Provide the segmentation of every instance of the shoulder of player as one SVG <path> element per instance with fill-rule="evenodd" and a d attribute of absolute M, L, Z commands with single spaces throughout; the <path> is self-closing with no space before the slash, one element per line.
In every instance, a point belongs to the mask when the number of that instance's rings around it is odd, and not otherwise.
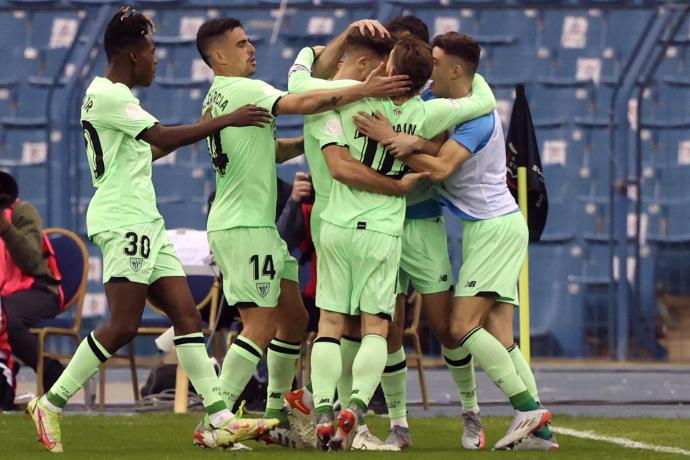
<path fill-rule="evenodd" d="M 488 114 L 475 118 L 457 126 L 455 130 L 457 132 L 463 130 L 467 130 L 471 129 L 480 132 L 488 133 L 492 132 L 494 128 L 495 119 L 495 115 L 493 112 Z"/>

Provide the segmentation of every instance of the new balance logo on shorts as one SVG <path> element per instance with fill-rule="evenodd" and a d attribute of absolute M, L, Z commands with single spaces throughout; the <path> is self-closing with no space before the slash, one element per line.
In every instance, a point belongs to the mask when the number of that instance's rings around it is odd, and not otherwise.
<path fill-rule="evenodd" d="M 270 284 L 268 283 L 256 283 L 256 287 L 257 291 L 261 296 L 261 297 L 265 297 L 268 293 L 270 289 Z"/>
<path fill-rule="evenodd" d="M 467 287 L 471 288 L 475 287 L 477 282 L 475 281 L 468 281 L 465 285 L 465 287 Z"/>
<path fill-rule="evenodd" d="M 439 277 L 439 282 L 447 282 L 448 278 L 448 275 L 444 274 Z"/>

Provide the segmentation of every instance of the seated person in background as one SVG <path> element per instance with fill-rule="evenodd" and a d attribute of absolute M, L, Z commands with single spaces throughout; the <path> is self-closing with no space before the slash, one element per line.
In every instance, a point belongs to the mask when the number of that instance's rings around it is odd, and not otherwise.
<path fill-rule="evenodd" d="M 278 218 L 276 224 L 279 233 L 286 243 L 290 252 L 297 248 L 301 251 L 299 262 L 300 266 L 308 264 L 310 268 L 310 276 L 309 281 L 306 285 L 302 284 L 301 288 L 303 301 L 309 315 L 308 331 L 316 331 L 319 317 L 318 310 L 315 305 L 316 282 L 317 278 L 316 269 L 316 254 L 312 237 L 310 220 L 314 199 L 314 190 L 310 173 L 300 171 L 295 174 L 294 182 L 291 186 L 287 183 L 279 179 L 278 194 Z"/>
<path fill-rule="evenodd" d="M 44 239 L 42 223 L 39 213 L 31 203 L 12 198 L 16 189 L 16 183 L 10 175 L 0 171 L 0 296 L 7 318 L 7 328 L 13 353 L 22 362 L 36 371 L 38 363 L 38 341 L 36 336 L 30 332 L 30 328 L 36 326 L 40 321 L 53 318 L 60 313 L 62 305 L 62 295 L 59 283 L 60 276 L 57 272 L 52 251 L 47 251 L 47 239 Z M 59 361 L 46 358 L 43 379 L 44 388 L 50 388 L 60 375 L 63 368 Z M 55 271 L 51 270 L 51 265 L 55 267 Z"/>

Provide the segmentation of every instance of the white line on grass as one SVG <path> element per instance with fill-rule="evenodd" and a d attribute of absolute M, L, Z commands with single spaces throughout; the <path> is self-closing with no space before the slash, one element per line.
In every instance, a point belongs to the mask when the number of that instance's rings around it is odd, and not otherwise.
<path fill-rule="evenodd" d="M 613 437 L 596 434 L 594 431 L 581 431 L 568 428 L 557 427 L 553 427 L 552 431 L 562 435 L 571 436 L 579 438 L 606 442 L 618 445 L 627 448 L 649 450 L 664 453 L 678 454 L 688 456 L 690 456 L 690 451 L 681 448 L 655 445 L 636 441 L 621 437 Z"/>

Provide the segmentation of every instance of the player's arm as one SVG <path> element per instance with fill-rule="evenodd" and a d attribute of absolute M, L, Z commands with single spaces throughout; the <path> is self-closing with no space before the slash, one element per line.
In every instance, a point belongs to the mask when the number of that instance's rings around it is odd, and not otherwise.
<path fill-rule="evenodd" d="M 356 28 L 363 34 L 379 35 L 387 38 L 390 34 L 380 22 L 376 20 L 367 19 L 354 22 L 348 26 L 345 30 L 330 42 L 319 55 L 314 65 L 313 71 L 313 75 L 318 78 L 328 79 L 333 77 L 337 71 L 338 64 L 345 51 L 348 33 Z"/>
<path fill-rule="evenodd" d="M 452 127 L 491 113 L 496 108 L 496 101 L 492 91 L 485 79 L 480 74 L 475 74 L 472 85 L 472 93 L 468 96 L 456 99 L 433 99 L 425 102 L 429 115 L 425 121 L 425 126 L 430 127 L 426 131 L 439 133 Z"/>
<path fill-rule="evenodd" d="M 228 114 L 221 115 L 215 118 L 203 119 L 193 124 L 174 126 L 165 126 L 157 123 L 141 132 L 137 137 L 156 147 L 151 151 L 155 160 L 180 147 L 195 143 L 209 136 L 214 132 L 230 126 L 240 127 L 251 126 L 261 127 L 272 120 L 270 112 L 264 108 L 253 105 L 245 105 Z"/>
<path fill-rule="evenodd" d="M 286 138 L 280 138 L 276 140 L 276 163 L 282 163 L 303 154 L 304 152 L 304 139 L 303 135 L 298 137 Z"/>
<path fill-rule="evenodd" d="M 354 188 L 374 193 L 397 196 L 403 196 L 408 193 L 421 178 L 428 177 L 428 173 L 414 173 L 408 174 L 397 180 L 378 173 L 369 167 L 354 159 L 350 154 L 348 148 L 335 144 L 323 146 L 322 151 L 331 176 L 336 180 Z"/>
<path fill-rule="evenodd" d="M 384 117 L 381 113 L 377 112 L 373 115 L 363 112 L 359 112 L 353 118 L 354 123 L 357 127 L 359 132 L 375 141 L 385 145 L 391 149 L 391 146 L 396 149 L 396 156 L 403 157 L 413 153 L 425 153 L 435 157 L 447 137 L 445 132 L 440 133 L 430 140 L 424 139 L 418 136 L 411 135 L 404 133 L 396 133 L 390 121 Z"/>
<path fill-rule="evenodd" d="M 291 93 L 303 93 L 308 91 L 341 88 L 357 84 L 357 82 L 350 80 L 329 80 L 316 77 L 312 75 L 312 71 L 316 57 L 315 49 L 311 47 L 304 47 L 298 54 L 288 74 L 288 91 Z"/>
<path fill-rule="evenodd" d="M 409 77 L 400 75 L 389 77 L 385 77 L 385 67 L 382 62 L 369 76 L 366 81 L 344 88 L 310 91 L 300 94 L 288 94 L 279 99 L 274 107 L 274 114 L 313 114 L 331 110 L 367 97 L 378 98 L 392 97 L 406 93 L 409 88 Z"/>
<path fill-rule="evenodd" d="M 445 142 L 440 149 L 436 157 L 426 154 L 414 154 L 404 159 L 406 164 L 416 171 L 428 172 L 431 180 L 435 182 L 442 182 L 461 166 L 471 155 L 470 151 L 464 146 L 451 139 Z"/>

